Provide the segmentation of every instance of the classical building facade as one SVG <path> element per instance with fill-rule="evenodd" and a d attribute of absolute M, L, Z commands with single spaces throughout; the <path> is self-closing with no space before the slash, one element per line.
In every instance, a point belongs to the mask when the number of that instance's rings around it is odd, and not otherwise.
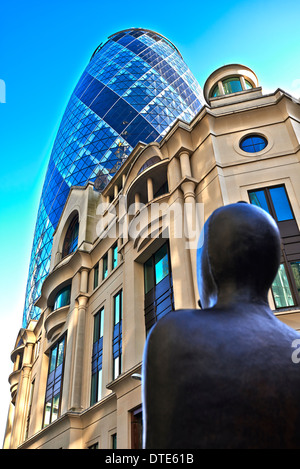
<path fill-rule="evenodd" d="M 282 256 L 280 269 L 269 293 L 270 306 L 279 319 L 296 329 L 300 328 L 300 102 L 280 89 L 264 96 L 255 74 L 245 66 L 234 64 L 222 67 L 210 75 L 203 88 L 206 104 L 189 124 L 178 119 L 160 142 L 138 143 L 120 168 L 101 192 L 90 181 L 83 187 L 72 186 L 54 233 L 49 271 L 42 285 L 41 294 L 35 304 L 40 311 L 39 319 L 33 319 L 19 333 L 11 357 L 14 367 L 9 378 L 11 397 L 4 448 L 34 449 L 137 448 L 141 447 L 142 424 L 141 373 L 144 345 L 148 332 L 159 318 L 177 308 L 198 308 L 196 272 L 196 247 L 201 227 L 213 210 L 223 205 L 240 201 L 257 204 L 269 212 L 277 222 L 282 237 Z"/>

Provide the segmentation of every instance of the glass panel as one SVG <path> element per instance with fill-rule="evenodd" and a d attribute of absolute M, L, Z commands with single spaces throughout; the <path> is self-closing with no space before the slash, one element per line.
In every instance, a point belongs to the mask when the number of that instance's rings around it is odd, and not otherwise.
<path fill-rule="evenodd" d="M 101 368 L 98 372 L 98 390 L 97 399 L 98 401 L 101 400 L 102 394 L 102 370 Z"/>
<path fill-rule="evenodd" d="M 281 187 L 271 188 L 269 190 L 271 196 L 275 211 L 276 215 L 278 221 L 290 220 L 294 218 L 291 209 L 286 193 L 285 189 L 282 185 Z"/>
<path fill-rule="evenodd" d="M 153 262 L 153 258 L 151 257 L 144 265 L 144 269 L 145 289 L 145 293 L 148 293 L 154 286 L 154 281 Z"/>
<path fill-rule="evenodd" d="M 54 304 L 54 308 L 53 309 L 55 310 L 62 307 L 70 304 L 70 295 L 71 287 L 69 286 L 65 288 L 58 293 Z"/>
<path fill-rule="evenodd" d="M 119 375 L 119 356 L 115 358 L 113 364 L 113 379 L 116 379 Z"/>
<path fill-rule="evenodd" d="M 50 421 L 51 411 L 51 401 L 48 401 L 45 406 L 44 424 L 44 426 L 45 426 L 49 425 Z"/>
<path fill-rule="evenodd" d="M 286 307 L 295 305 L 294 304 L 286 272 L 285 268 L 283 264 L 281 264 L 275 279 L 272 285 L 272 289 L 274 297 L 276 308 Z"/>
<path fill-rule="evenodd" d="M 249 192 L 249 195 L 250 203 L 255 205 L 263 209 L 270 214 L 264 190 L 257 190 L 255 191 Z"/>
<path fill-rule="evenodd" d="M 91 390 L 91 405 L 94 405 L 97 401 L 96 395 L 97 391 L 97 373 L 95 373 L 92 375 Z"/>
<path fill-rule="evenodd" d="M 61 365 L 63 363 L 64 351 L 64 340 L 60 342 L 58 346 L 58 352 L 57 363 L 57 367 Z"/>
<path fill-rule="evenodd" d="M 100 338 L 103 337 L 104 321 L 104 310 L 103 308 L 100 312 Z"/>
<path fill-rule="evenodd" d="M 242 140 L 240 144 L 240 148 L 244 151 L 250 153 L 255 153 L 260 151 L 264 149 L 267 145 L 267 140 L 263 137 L 256 135 L 251 135 L 253 136 L 246 137 Z"/>
<path fill-rule="evenodd" d="M 119 323 L 121 319 L 121 307 L 122 309 L 121 300 L 121 292 L 115 296 L 114 299 L 114 323 L 115 325 Z"/>
<path fill-rule="evenodd" d="M 107 276 L 108 272 L 108 258 L 106 254 L 103 258 L 103 278 L 104 280 Z"/>
<path fill-rule="evenodd" d="M 217 85 L 216 85 L 213 90 L 212 93 L 212 97 L 216 97 L 220 96 L 219 86 Z"/>
<path fill-rule="evenodd" d="M 118 257 L 117 259 L 118 253 L 118 249 L 116 244 L 113 248 L 113 252 L 112 265 L 113 270 L 117 265 Z"/>
<path fill-rule="evenodd" d="M 117 434 L 113 434 L 112 437 L 112 449 L 117 449 Z"/>
<path fill-rule="evenodd" d="M 243 91 L 240 80 L 238 77 L 232 77 L 223 81 L 223 85 L 225 94 L 229 94 L 241 91 Z"/>
<path fill-rule="evenodd" d="M 57 419 L 58 415 L 59 405 L 60 397 L 58 393 L 53 399 L 53 404 L 52 411 L 51 422 L 52 422 Z"/>
<path fill-rule="evenodd" d="M 156 284 L 157 284 L 164 278 L 169 274 L 168 255 L 167 249 L 167 245 L 165 244 L 160 250 L 155 253 L 155 274 Z"/>
<path fill-rule="evenodd" d="M 98 286 L 99 278 L 99 262 L 94 268 L 94 289 Z"/>
<path fill-rule="evenodd" d="M 70 244 L 69 252 L 71 253 L 75 251 L 78 245 L 78 237 L 79 227 L 79 223 L 77 222 L 74 227 L 72 233 L 71 237 Z"/>
<path fill-rule="evenodd" d="M 246 90 L 247 89 L 252 89 L 253 87 L 251 83 L 247 80 L 245 79 Z"/>
<path fill-rule="evenodd" d="M 93 341 L 94 343 L 99 340 L 99 330 L 100 316 L 100 312 L 99 312 L 95 315 L 94 322 L 94 334 Z"/>
<path fill-rule="evenodd" d="M 295 262 L 291 262 L 291 266 L 292 270 L 296 285 L 298 292 L 299 296 L 300 294 L 300 261 L 293 261 Z"/>
<path fill-rule="evenodd" d="M 56 347 L 52 350 L 51 355 L 50 366 L 49 375 L 56 367 L 57 350 L 57 347 Z"/>

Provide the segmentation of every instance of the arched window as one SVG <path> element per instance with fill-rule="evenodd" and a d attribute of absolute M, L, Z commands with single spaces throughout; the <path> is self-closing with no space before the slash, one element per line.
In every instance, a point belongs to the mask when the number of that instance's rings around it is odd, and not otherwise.
<path fill-rule="evenodd" d="M 150 158 L 142 165 L 142 166 L 138 172 L 138 176 L 140 174 L 149 167 L 161 161 L 161 160 L 158 156 L 154 156 Z"/>
<path fill-rule="evenodd" d="M 64 257 L 73 252 L 77 249 L 78 244 L 78 240 L 79 224 L 78 216 L 75 216 L 71 222 L 68 228 L 64 241 L 62 253 L 62 257 Z"/>
<path fill-rule="evenodd" d="M 222 80 L 221 79 L 223 88 L 222 93 L 219 87 L 219 83 L 214 86 L 211 93 L 211 97 L 217 97 L 225 94 L 226 95 L 244 91 L 253 88 L 253 85 L 248 80 L 244 78 L 242 82 L 242 77 L 238 76 L 232 76 L 234 77 L 229 77 Z"/>

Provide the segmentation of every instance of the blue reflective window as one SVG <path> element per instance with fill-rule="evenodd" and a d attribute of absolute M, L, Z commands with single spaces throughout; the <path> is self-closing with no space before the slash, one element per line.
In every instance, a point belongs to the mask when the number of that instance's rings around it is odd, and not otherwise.
<path fill-rule="evenodd" d="M 292 211 L 287 195 L 284 185 L 281 186 L 272 187 L 251 191 L 249 193 L 249 198 L 251 203 L 262 208 L 274 217 L 277 222 L 295 219 L 294 218 Z"/>
<path fill-rule="evenodd" d="M 252 136 L 247 136 L 242 139 L 240 143 L 240 148 L 244 151 L 250 153 L 254 153 L 258 152 L 262 150 L 266 147 L 268 143 L 266 139 L 266 138 L 263 137 L 258 135 L 250 135 Z"/>
<path fill-rule="evenodd" d="M 258 190 L 249 192 L 249 196 L 251 204 L 253 204 L 263 209 L 267 212 L 270 213 L 266 198 L 265 190 L 263 188 L 262 190 Z"/>
<path fill-rule="evenodd" d="M 232 77 L 222 81 L 225 94 L 229 94 L 238 92 L 243 91 L 241 83 L 239 77 Z"/>
<path fill-rule="evenodd" d="M 64 306 L 66 306 L 70 304 L 70 297 L 71 289 L 71 285 L 68 285 L 68 286 L 59 291 L 55 299 L 53 310 L 55 310 Z"/>
<path fill-rule="evenodd" d="M 292 212 L 287 196 L 285 189 L 283 186 L 279 186 L 281 187 L 270 188 L 269 190 L 273 204 L 276 215 L 277 221 L 279 221 L 290 220 L 294 218 Z"/>
<path fill-rule="evenodd" d="M 62 258 L 73 252 L 77 249 L 78 243 L 79 225 L 78 216 L 75 216 L 71 222 L 69 226 L 65 237 L 62 254 Z"/>

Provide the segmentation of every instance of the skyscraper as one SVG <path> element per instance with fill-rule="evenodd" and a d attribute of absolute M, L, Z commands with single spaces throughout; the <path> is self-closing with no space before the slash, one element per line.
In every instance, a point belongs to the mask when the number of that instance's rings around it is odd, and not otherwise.
<path fill-rule="evenodd" d="M 39 317 L 39 309 L 33 305 L 40 294 L 41 286 L 49 270 L 53 235 L 69 193 L 71 186 L 83 186 L 89 181 L 94 182 L 97 189 L 101 191 L 107 184 L 139 141 L 146 143 L 160 141 L 177 118 L 189 122 L 201 108 L 203 102 L 201 89 L 176 47 L 167 39 L 153 31 L 137 28 L 120 31 L 109 37 L 107 41 L 96 49 L 72 94 L 62 119 L 50 158 L 39 206 L 29 269 L 23 318 L 23 324 L 25 328 L 29 321 Z"/>

